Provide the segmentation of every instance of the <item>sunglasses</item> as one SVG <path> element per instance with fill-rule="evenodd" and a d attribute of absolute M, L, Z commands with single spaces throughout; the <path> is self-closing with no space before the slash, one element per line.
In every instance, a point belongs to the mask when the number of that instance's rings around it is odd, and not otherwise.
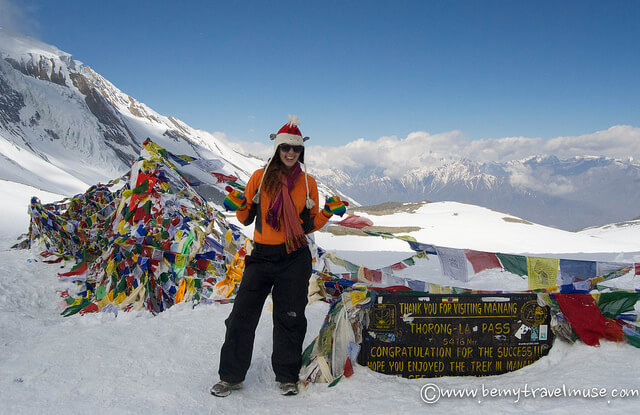
<path fill-rule="evenodd" d="M 300 145 L 293 145 L 285 144 L 281 144 L 279 147 L 280 150 L 286 153 L 288 153 L 292 148 L 295 153 L 301 153 L 304 147 Z"/>

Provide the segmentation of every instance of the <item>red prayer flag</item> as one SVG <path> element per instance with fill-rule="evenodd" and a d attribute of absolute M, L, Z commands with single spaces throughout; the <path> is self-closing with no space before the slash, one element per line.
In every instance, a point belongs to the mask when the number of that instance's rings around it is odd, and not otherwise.
<path fill-rule="evenodd" d="M 71 271 L 64 273 L 58 273 L 58 277 L 63 277 L 76 276 L 84 274 L 87 270 L 86 258 L 84 260 L 81 264 L 77 265 Z"/>
<path fill-rule="evenodd" d="M 500 268 L 502 267 L 497 257 L 494 253 L 484 252 L 472 250 L 465 250 L 465 255 L 467 259 L 472 265 L 475 274 L 487 269 Z"/>
<path fill-rule="evenodd" d="M 345 377 L 350 377 L 354 373 L 352 365 L 350 359 L 347 357 L 344 368 L 343 372 Z"/>
<path fill-rule="evenodd" d="M 382 281 L 382 277 L 383 275 L 381 271 L 369 269 L 367 268 L 363 268 L 363 272 L 365 279 L 374 283 L 381 283 Z"/>
<path fill-rule="evenodd" d="M 208 267 L 209 263 L 209 261 L 205 259 L 200 258 L 198 259 L 197 260 L 197 267 L 199 270 L 206 271 Z"/>
<path fill-rule="evenodd" d="M 399 271 L 404 269 L 408 267 L 404 264 L 405 263 L 399 262 L 394 264 L 393 264 L 389 267 L 393 270 Z"/>
<path fill-rule="evenodd" d="M 341 221 L 336 223 L 336 225 L 358 229 L 361 229 L 365 227 L 372 226 L 373 222 L 366 218 L 360 217 L 356 215 L 350 215 Z"/>
<path fill-rule="evenodd" d="M 599 338 L 605 334 L 606 319 L 600 311 L 594 298 L 589 294 L 555 294 L 555 298 L 559 305 L 562 312 L 567 318 L 572 328 L 584 343 L 593 346 L 599 346 Z"/>
<path fill-rule="evenodd" d="M 211 172 L 212 175 L 217 178 L 217 183 L 228 182 L 228 181 L 235 182 L 239 179 L 238 178 L 232 175 L 226 175 L 219 173 Z"/>
<path fill-rule="evenodd" d="M 96 303 L 92 303 L 90 304 L 81 310 L 80 309 L 79 314 L 83 315 L 88 313 L 92 313 L 100 311 Z"/>

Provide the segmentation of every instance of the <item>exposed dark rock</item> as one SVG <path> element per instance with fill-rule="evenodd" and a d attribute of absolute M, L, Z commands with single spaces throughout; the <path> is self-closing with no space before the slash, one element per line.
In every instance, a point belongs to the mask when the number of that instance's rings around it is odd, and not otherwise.
<path fill-rule="evenodd" d="M 119 159 L 123 161 L 124 166 L 130 166 L 136 159 L 136 157 L 126 153 L 119 148 L 115 146 L 111 143 L 107 141 L 105 144 L 111 148 L 118 157 Z"/>
<path fill-rule="evenodd" d="M 9 129 L 9 123 L 20 123 L 20 110 L 25 107 L 24 98 L 18 91 L 14 90 L 2 76 L 0 72 L 0 124 L 5 128 Z"/>
<path fill-rule="evenodd" d="M 182 140 L 184 140 L 188 141 L 188 138 L 183 134 L 179 131 L 175 130 L 166 130 L 163 134 L 163 135 L 173 139 L 174 141 L 178 142 Z"/>
<path fill-rule="evenodd" d="M 136 153 L 140 150 L 134 143 L 134 136 L 125 124 L 121 120 L 112 109 L 111 104 L 93 87 L 89 83 L 83 75 L 75 73 L 71 73 L 70 76 L 74 85 L 85 97 L 85 102 L 92 114 L 96 117 L 103 128 L 103 133 L 107 141 L 111 141 L 123 146 L 129 146 Z"/>
<path fill-rule="evenodd" d="M 29 120 L 29 126 L 32 127 L 38 124 L 41 118 L 40 114 L 36 110 L 36 112 Z"/>
<path fill-rule="evenodd" d="M 55 70 L 55 62 L 52 57 L 48 60 L 44 57 L 40 57 L 36 66 L 32 61 L 25 62 L 23 61 L 19 62 L 12 58 L 7 57 L 5 60 L 12 65 L 13 68 L 28 76 L 34 77 L 38 79 L 52 82 L 62 86 L 67 86 L 65 77 L 60 67 L 57 73 Z M 48 74 L 50 70 L 52 74 Z"/>
<path fill-rule="evenodd" d="M 60 137 L 55 131 L 48 129 L 43 130 L 51 137 L 52 141 L 55 140 L 59 140 L 60 138 Z"/>

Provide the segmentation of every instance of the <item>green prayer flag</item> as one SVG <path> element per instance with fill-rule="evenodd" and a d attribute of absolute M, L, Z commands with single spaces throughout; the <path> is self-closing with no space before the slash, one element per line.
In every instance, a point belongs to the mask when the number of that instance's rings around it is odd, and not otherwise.
<path fill-rule="evenodd" d="M 500 261 L 505 271 L 518 275 L 523 276 L 528 276 L 527 259 L 525 256 L 506 254 L 496 253 L 496 255 Z"/>
<path fill-rule="evenodd" d="M 191 230 L 183 246 L 181 253 L 185 255 L 187 255 L 189 252 L 190 247 L 193 242 L 195 238 L 195 234 L 194 234 L 193 230 Z"/>
<path fill-rule="evenodd" d="M 345 266 L 346 270 L 352 273 L 357 273 L 360 267 L 359 266 L 348 261 L 345 261 Z"/>
<path fill-rule="evenodd" d="M 316 340 L 314 339 L 310 345 L 305 349 L 302 355 L 302 367 L 307 366 L 310 362 L 310 357 L 314 347 Z"/>
<path fill-rule="evenodd" d="M 133 189 L 133 193 L 136 194 L 140 195 L 148 191 L 149 187 L 149 184 L 148 179 L 144 181 L 138 186 Z"/>
<path fill-rule="evenodd" d="M 160 274 L 159 278 L 162 283 L 162 284 L 166 284 L 168 281 L 169 277 L 169 273 L 168 272 L 164 272 Z"/>
<path fill-rule="evenodd" d="M 118 295 L 121 292 L 125 292 L 127 287 L 127 285 L 126 276 L 123 276 L 117 285 L 114 292 L 114 297 Z"/>
<path fill-rule="evenodd" d="M 71 315 L 75 314 L 84 308 L 91 304 L 91 302 L 87 299 L 83 299 L 83 301 L 79 304 L 72 306 L 66 308 L 61 314 L 65 317 L 71 316 Z"/>
<path fill-rule="evenodd" d="M 640 299 L 640 293 L 630 292 L 609 292 L 600 294 L 598 302 L 598 307 L 604 316 L 608 318 L 615 318 L 621 314 L 635 309 L 635 305 Z"/>
<path fill-rule="evenodd" d="M 343 377 L 341 374 L 340 376 L 333 380 L 328 386 L 328 387 L 332 387 L 336 385 L 342 378 Z"/>
<path fill-rule="evenodd" d="M 96 288 L 96 299 L 99 301 L 103 299 L 106 295 L 106 285 L 101 285 Z"/>
<path fill-rule="evenodd" d="M 629 344 L 637 348 L 640 348 L 640 337 L 638 337 L 630 335 L 625 334 L 626 339 Z"/>

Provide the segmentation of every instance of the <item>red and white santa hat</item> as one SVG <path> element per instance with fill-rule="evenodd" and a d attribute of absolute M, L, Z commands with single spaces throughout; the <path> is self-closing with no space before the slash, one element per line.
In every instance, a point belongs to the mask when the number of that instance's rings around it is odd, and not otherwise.
<path fill-rule="evenodd" d="M 296 145 L 304 145 L 304 142 L 310 138 L 308 137 L 303 137 L 298 126 L 300 122 L 297 116 L 293 115 L 289 115 L 289 121 L 284 125 L 280 129 L 277 134 L 271 134 L 270 138 L 275 141 L 275 149 L 277 149 L 279 145 L 283 144 Z"/>
<path fill-rule="evenodd" d="M 304 142 L 310 138 L 308 137 L 303 137 L 298 126 L 300 122 L 297 116 L 293 115 L 289 115 L 289 121 L 281 127 L 277 134 L 270 134 L 270 139 L 274 140 L 274 153 L 269 159 L 264 170 L 265 174 L 271 162 L 275 157 L 279 157 L 278 152 L 278 147 L 282 144 L 286 144 L 300 146 L 304 146 Z M 310 198 L 306 166 L 304 162 L 303 153 L 300 154 L 299 162 L 303 165 L 306 189 L 306 206 L 310 209 L 315 205 L 314 201 Z M 253 199 L 253 203 L 259 203 L 260 193 L 265 175 L 263 174 L 261 182 L 257 191 Z"/>

